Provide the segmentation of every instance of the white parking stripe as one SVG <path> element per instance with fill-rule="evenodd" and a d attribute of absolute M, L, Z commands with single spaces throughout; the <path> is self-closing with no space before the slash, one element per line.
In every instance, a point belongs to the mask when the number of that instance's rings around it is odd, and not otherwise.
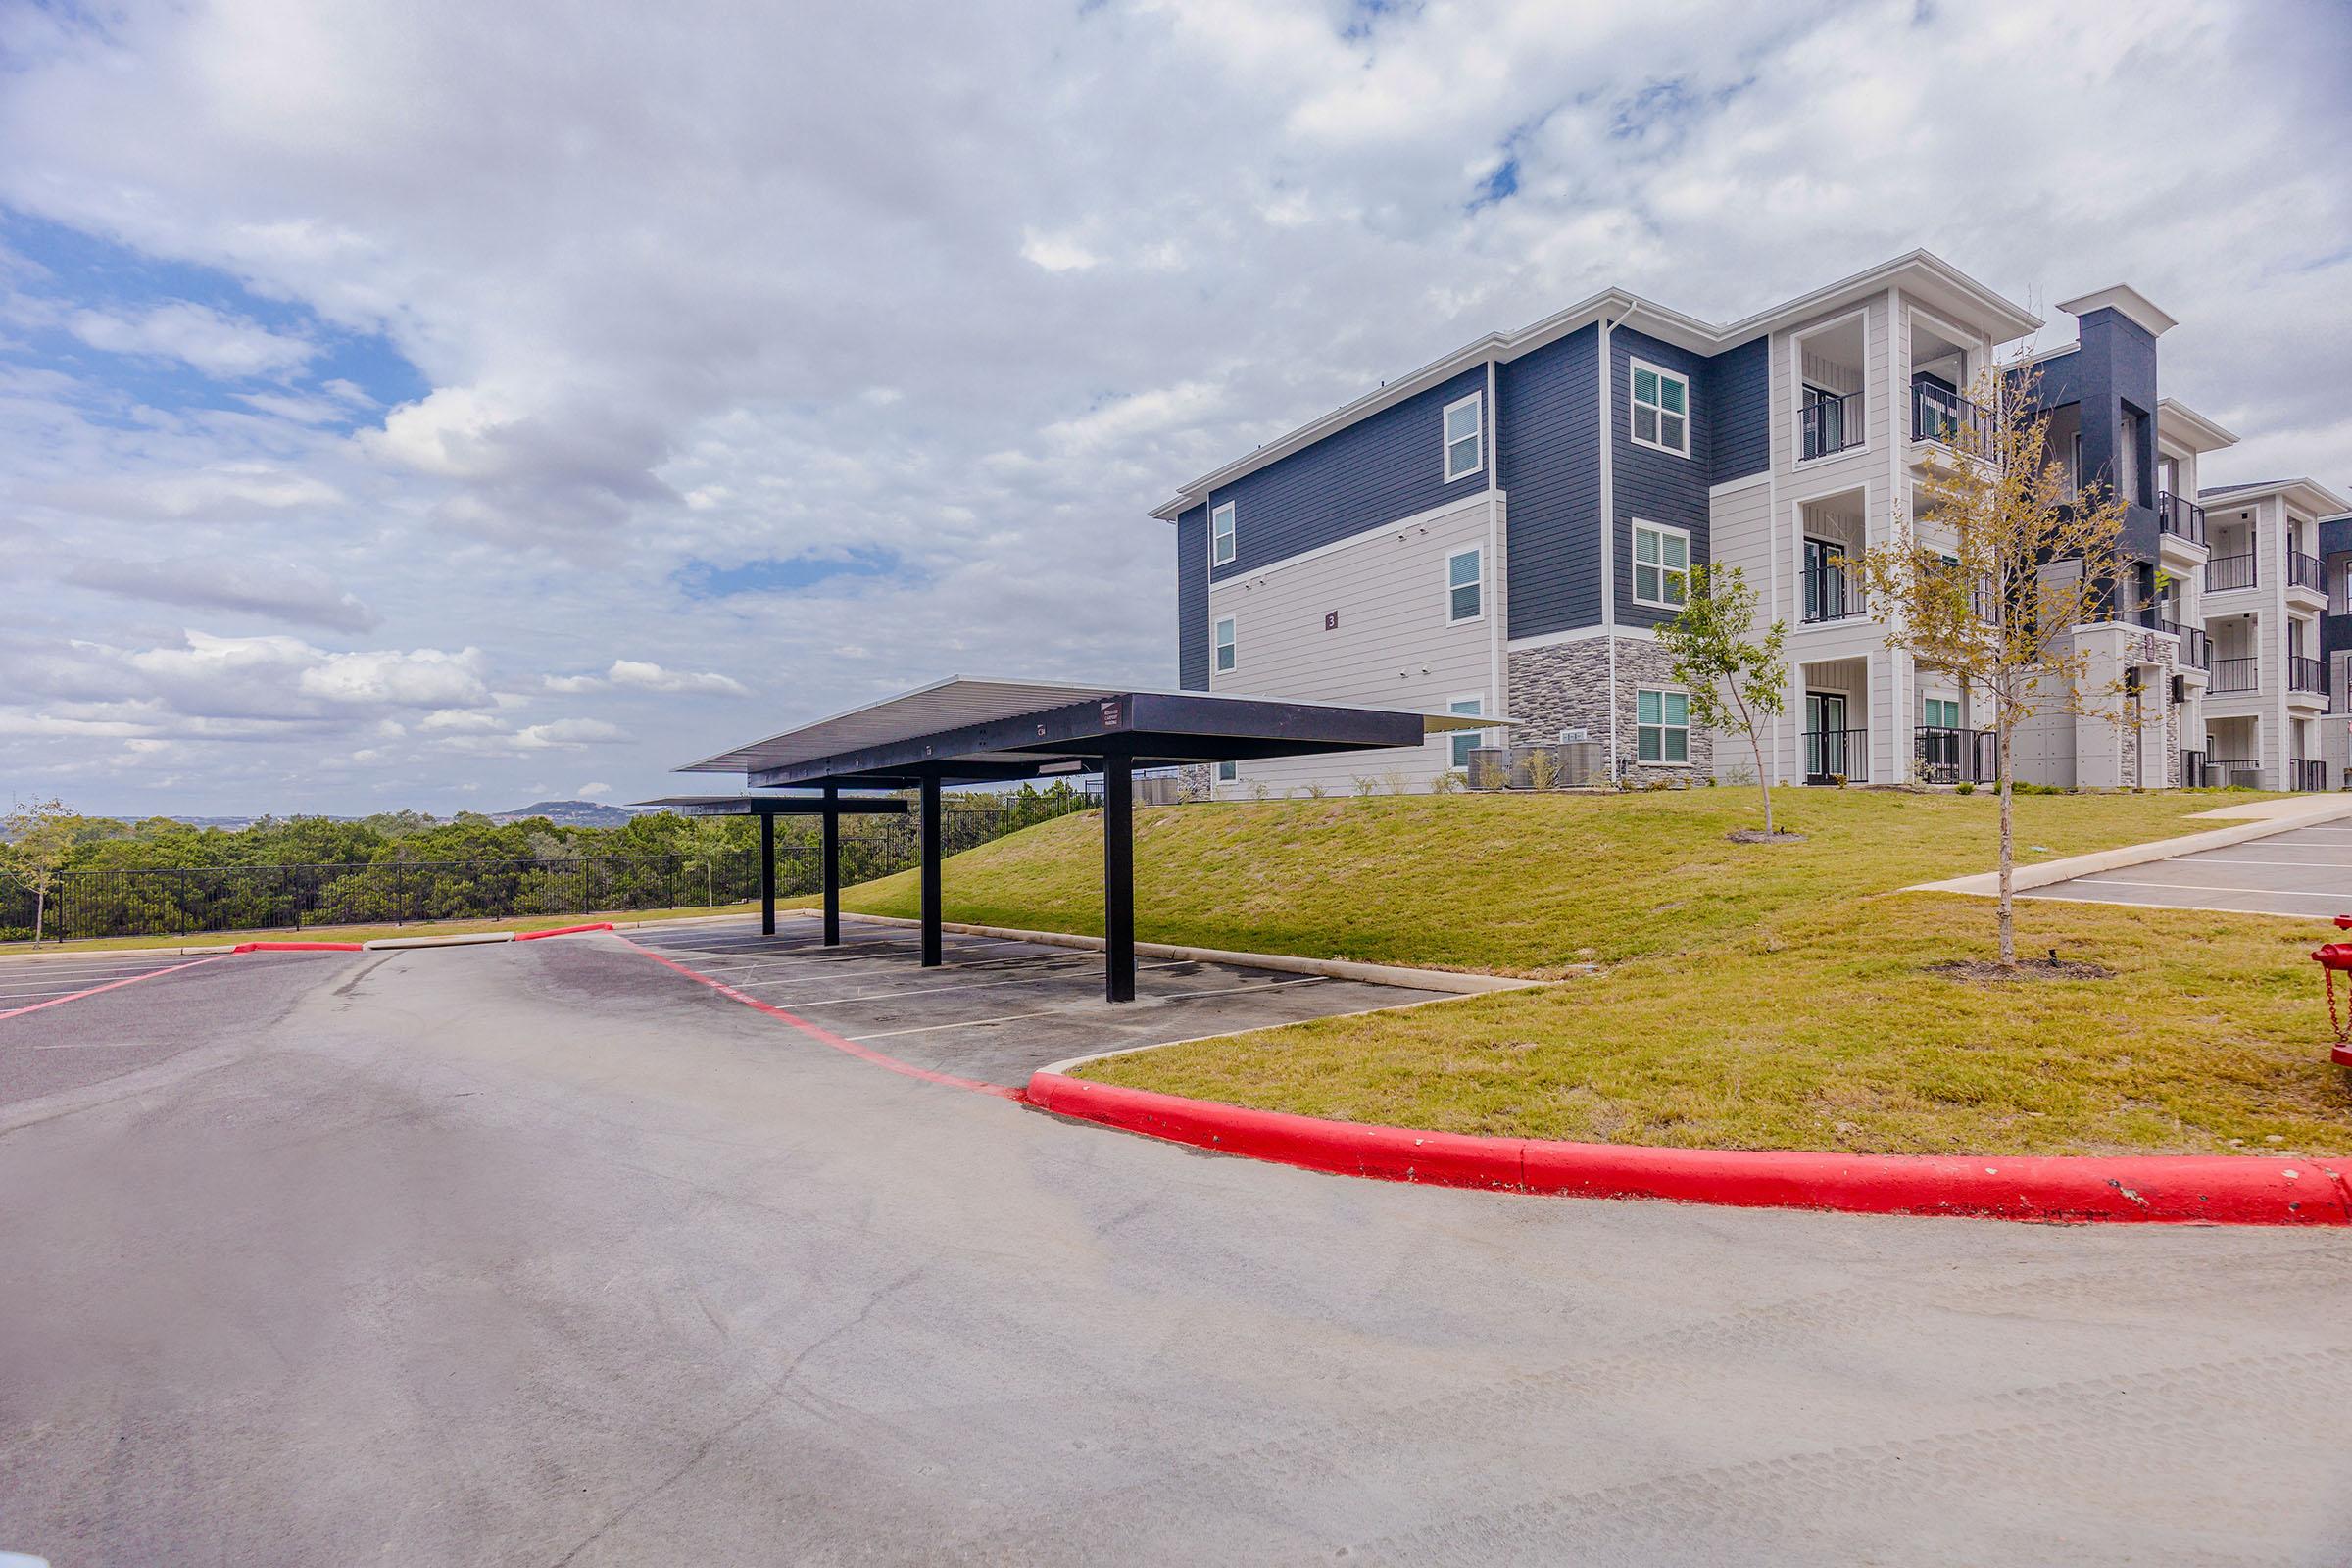
<path fill-rule="evenodd" d="M 2085 877 L 2050 886 L 2049 892 L 2071 886 L 2137 888 L 2177 892 L 2251 893 L 2265 896 L 2330 900 L 2338 904 L 2352 902 L 2352 890 L 2308 892 L 2232 884 L 2183 884 Z"/>
<path fill-rule="evenodd" d="M 967 990 L 1000 988 L 1028 984 L 1049 983 L 1065 975 L 1068 971 L 1058 971 L 1054 974 L 1039 976 L 1026 976 L 1016 979 L 933 986 L 810 1001 L 792 999 L 764 999 L 794 1010 Z M 1171 960 L 1157 963 L 1139 963 L 1137 967 L 1141 971 L 1180 966 L 1190 960 Z"/>
<path fill-rule="evenodd" d="M 1064 1007 L 1012 1015 L 965 1020 L 848 1037 L 854 1043 L 950 1029 L 980 1026 L 1066 1014 L 1091 1008 Z M 1210 996 L 1232 996 L 1287 987 L 1322 983 L 1329 977 L 1309 976 L 1297 979 L 1137 998 L 1138 1003 L 1157 1003 Z"/>

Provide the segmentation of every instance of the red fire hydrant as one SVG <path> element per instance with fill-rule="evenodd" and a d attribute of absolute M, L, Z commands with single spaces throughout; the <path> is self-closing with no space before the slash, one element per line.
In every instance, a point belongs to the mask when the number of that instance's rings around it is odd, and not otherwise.
<path fill-rule="evenodd" d="M 2334 1040 L 2330 1054 L 2332 1062 L 2352 1068 L 2352 1017 L 2339 1012 L 2335 993 L 2335 977 L 2338 972 L 2352 973 L 2352 941 L 2323 944 L 2310 955 L 2322 967 L 2326 982 L 2331 1027 L 2334 1031 Z M 2352 931 L 2352 915 L 2339 915 L 2333 918 L 2338 929 Z"/>

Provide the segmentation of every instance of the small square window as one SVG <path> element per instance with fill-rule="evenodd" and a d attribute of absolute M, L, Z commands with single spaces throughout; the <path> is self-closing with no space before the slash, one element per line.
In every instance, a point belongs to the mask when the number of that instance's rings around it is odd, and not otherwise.
<path fill-rule="evenodd" d="M 1483 595 L 1483 552 L 1478 547 L 1448 555 L 1446 564 L 1448 603 L 1448 624 L 1477 619 L 1482 612 Z"/>
<path fill-rule="evenodd" d="M 1633 525 L 1634 562 L 1633 566 L 1634 596 L 1637 603 L 1678 610 L 1687 602 L 1690 562 L 1690 540 L 1686 530 L 1636 520 Z"/>
<path fill-rule="evenodd" d="M 1238 781 L 1238 761 L 1222 761 L 1216 764 L 1216 781 L 1220 783 L 1233 783 Z"/>
<path fill-rule="evenodd" d="M 1228 502 L 1215 508 L 1212 514 L 1212 566 L 1230 564 L 1236 559 L 1235 503 Z"/>
<path fill-rule="evenodd" d="M 1642 689 L 1637 692 L 1637 758 L 1642 762 L 1688 763 L 1689 758 L 1688 694 L 1678 691 Z"/>
<path fill-rule="evenodd" d="M 1690 384 L 1686 377 L 1635 360 L 1632 364 L 1631 432 L 1634 443 L 1687 458 L 1690 453 Z"/>
<path fill-rule="evenodd" d="M 1468 770 L 1471 752 L 1486 744 L 1486 732 L 1470 730 L 1448 731 L 1449 765 L 1456 770 Z M 1450 700 L 1447 710 L 1455 715 L 1474 716 L 1483 715 L 1484 704 L 1481 696 Z"/>
<path fill-rule="evenodd" d="M 1215 644 L 1214 666 L 1218 673 L 1234 672 L 1238 667 L 1237 627 L 1235 617 L 1225 617 L 1215 623 Z"/>
<path fill-rule="evenodd" d="M 1444 411 L 1445 481 L 1449 483 L 1476 473 L 1482 468 L 1482 397 L 1475 394 L 1447 406 Z"/>

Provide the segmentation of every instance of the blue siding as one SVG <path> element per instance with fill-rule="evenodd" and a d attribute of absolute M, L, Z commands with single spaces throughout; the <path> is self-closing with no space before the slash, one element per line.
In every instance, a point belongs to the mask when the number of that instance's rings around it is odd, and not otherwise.
<path fill-rule="evenodd" d="M 1497 368 L 1499 481 L 1508 496 L 1506 636 L 1527 637 L 1595 624 L 1600 618 L 1600 501 L 1597 403 L 1597 327 L 1588 327 Z"/>
<path fill-rule="evenodd" d="M 1770 337 L 1760 336 L 1711 358 L 1697 392 L 1707 405 L 1714 424 L 1712 481 L 1716 485 L 1763 471 L 1769 466 L 1771 447 L 1769 381 Z"/>
<path fill-rule="evenodd" d="M 1620 326 L 1612 334 L 1612 384 L 1614 541 L 1617 617 L 1623 625 L 1647 627 L 1671 618 L 1673 612 L 1634 604 L 1632 594 L 1632 519 L 1637 517 L 1689 530 L 1693 564 L 1708 561 L 1709 498 L 1715 416 L 1706 377 L 1707 359 Z M 1690 455 L 1687 458 L 1633 444 L 1631 436 L 1631 361 L 1637 358 L 1690 379 Z"/>
<path fill-rule="evenodd" d="M 2082 468 L 2111 482 L 2121 443 L 2121 419 L 2125 404 L 2142 416 L 2138 458 L 2140 493 L 2153 501 L 2156 439 L 2157 343 L 2151 334 L 2111 308 L 2087 312 L 2079 321 L 2079 345 L 2070 375 L 2082 409 Z M 2126 555 L 2144 561 L 2158 560 L 2160 538 L 2153 505 L 2129 510 L 2121 544 Z"/>
<path fill-rule="evenodd" d="M 1197 508 L 1179 514 L 1175 527 L 1177 563 L 1178 669 L 1181 690 L 1206 690 L 1209 686 L 1209 653 L 1206 620 L 1208 597 L 1207 554 L 1208 540 L 1206 509 Z"/>
<path fill-rule="evenodd" d="M 1485 388 L 1483 364 L 1210 493 L 1210 504 L 1236 503 L 1236 561 L 1212 571 L 1216 581 L 1248 572 L 1391 521 L 1480 493 L 1489 483 L 1485 469 L 1449 484 L 1443 483 L 1443 410 L 1446 404 Z M 1493 419 L 1484 421 L 1490 443 Z"/>

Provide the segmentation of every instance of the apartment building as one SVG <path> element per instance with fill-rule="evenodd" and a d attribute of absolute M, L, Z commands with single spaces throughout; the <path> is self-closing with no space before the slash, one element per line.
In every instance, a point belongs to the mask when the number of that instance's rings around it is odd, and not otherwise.
<path fill-rule="evenodd" d="M 1981 701 L 1950 675 L 1888 647 L 1854 562 L 1902 523 L 1932 545 L 1940 526 L 1920 493 L 1930 465 L 1989 416 L 1967 394 L 2041 318 L 1921 251 L 1737 321 L 1712 324 L 1615 288 L 1517 331 L 1492 333 L 1185 486 L 1152 514 L 1175 525 L 1181 676 L 1188 688 L 1511 716 L 1516 740 L 1590 739 L 1615 778 L 1753 777 L 1753 754 L 1694 726 L 1654 632 L 1684 603 L 1692 564 L 1738 564 L 1761 597 L 1761 615 L 1788 623 L 1789 691 L 1765 756 L 1776 781 L 1817 784 L 1991 779 L 1993 755 Z M 2315 599 L 2317 516 L 2346 508 L 2310 483 L 2200 491 L 2199 461 L 2236 438 L 2158 389 L 2158 341 L 2175 321 L 2138 292 L 2120 285 L 2060 304 L 2078 322 L 2077 342 L 2033 360 L 2057 453 L 2082 481 L 2114 484 L 2129 502 L 2124 573 L 2108 621 L 2073 629 L 2098 682 L 2126 692 L 2106 715 L 2049 715 L 2019 739 L 2017 777 L 2053 783 L 2156 787 L 2222 776 L 2311 788 L 2322 735 L 2296 725 L 2327 706 Z M 1220 794 L 1347 789 L 1360 777 L 1430 789 L 1497 728 L 1369 760 L 1243 763 L 1204 783 Z"/>

